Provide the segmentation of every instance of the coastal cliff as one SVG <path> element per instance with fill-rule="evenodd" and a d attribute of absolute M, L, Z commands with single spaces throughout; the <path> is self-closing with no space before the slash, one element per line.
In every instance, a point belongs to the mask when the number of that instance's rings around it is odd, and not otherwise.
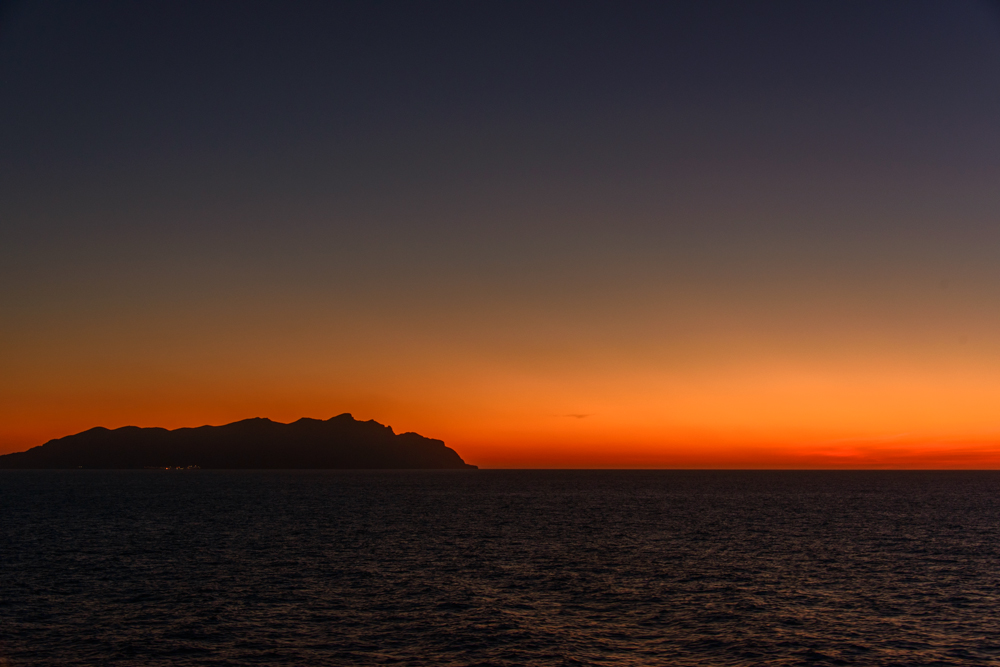
<path fill-rule="evenodd" d="M 175 429 L 126 427 L 111 430 L 99 427 L 51 441 L 26 451 L 0 456 L 0 469 L 57 468 L 92 468 L 115 469 L 194 467 L 205 469 L 476 469 L 440 440 L 427 438 L 415 433 L 395 434 L 392 429 L 373 420 L 361 422 L 346 413 L 325 421 L 305 418 L 289 424 L 258 418 L 240 421 L 225 425 Z"/>

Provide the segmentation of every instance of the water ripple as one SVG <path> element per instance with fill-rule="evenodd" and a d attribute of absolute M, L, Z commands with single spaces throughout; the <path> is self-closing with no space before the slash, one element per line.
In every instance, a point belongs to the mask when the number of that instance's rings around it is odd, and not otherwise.
<path fill-rule="evenodd" d="M 574 471 L 307 472 L 1 471 L 0 487 L 0 665 L 615 665 L 1000 665 L 1000 473 L 833 473 Z"/>

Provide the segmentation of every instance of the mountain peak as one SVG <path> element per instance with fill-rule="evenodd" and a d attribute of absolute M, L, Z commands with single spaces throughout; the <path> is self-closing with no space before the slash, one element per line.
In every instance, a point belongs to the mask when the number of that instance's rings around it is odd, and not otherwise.
<path fill-rule="evenodd" d="M 252 418 L 224 425 L 171 430 L 130 426 L 114 429 L 99 427 L 54 440 L 26 451 L 0 456 L 0 468 L 148 468 L 185 467 L 247 469 L 473 469 L 456 452 L 441 441 L 414 434 L 396 435 L 391 428 L 373 420 L 361 422 L 346 413 L 325 421 L 306 417 L 287 424 L 264 418 Z"/>

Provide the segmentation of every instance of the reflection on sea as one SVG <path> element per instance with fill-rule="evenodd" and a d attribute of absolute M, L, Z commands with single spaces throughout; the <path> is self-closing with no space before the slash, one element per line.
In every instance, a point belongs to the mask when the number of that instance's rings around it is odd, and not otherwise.
<path fill-rule="evenodd" d="M 1000 473 L 566 471 L 254 472 L 194 471 L 181 475 L 150 471 L 72 471 L 2 471 L 0 477 L 0 655 L 12 665 L 218 665 L 222 664 L 595 665 L 999 664 L 1000 653 Z"/>

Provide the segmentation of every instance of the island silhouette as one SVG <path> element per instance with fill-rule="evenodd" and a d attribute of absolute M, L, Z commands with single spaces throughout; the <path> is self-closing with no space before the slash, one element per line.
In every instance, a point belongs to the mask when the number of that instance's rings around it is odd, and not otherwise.
<path fill-rule="evenodd" d="M 257 417 L 220 426 L 171 429 L 128 426 L 114 429 L 98 427 L 76 434 L 56 439 L 25 451 L 0 456 L 0 469 L 47 469 L 70 468 L 115 469 L 170 468 L 232 469 L 476 469 L 440 440 L 427 438 L 413 432 L 395 434 L 392 429 L 373 420 L 359 421 L 347 412 L 327 420 L 304 418 L 288 424 Z"/>

